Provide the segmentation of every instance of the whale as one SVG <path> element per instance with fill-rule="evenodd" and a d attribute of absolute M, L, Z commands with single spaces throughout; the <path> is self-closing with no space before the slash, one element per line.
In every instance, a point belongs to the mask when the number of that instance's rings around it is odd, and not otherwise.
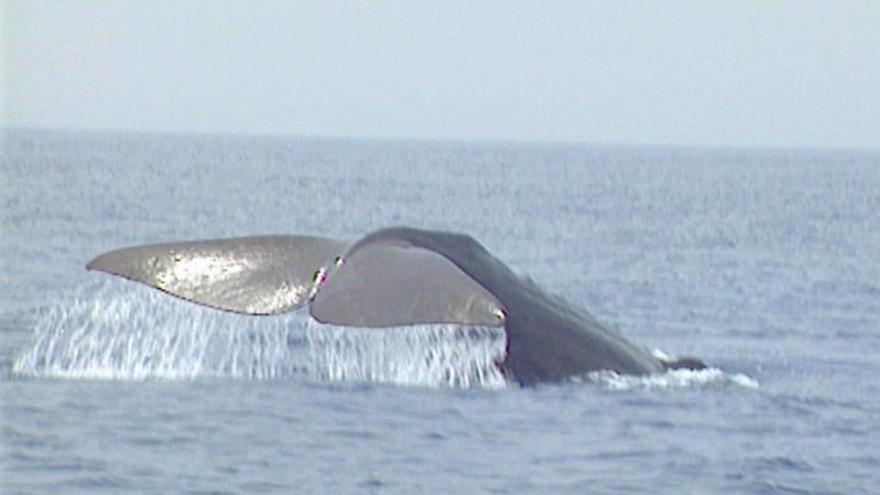
<path fill-rule="evenodd" d="M 568 380 L 594 372 L 604 371 L 628 375 L 647 375 L 681 368 L 702 369 L 707 365 L 694 357 L 662 358 L 625 338 L 620 330 L 557 295 L 545 291 L 531 279 L 517 274 L 470 235 L 405 227 L 379 229 L 353 241 L 312 236 L 272 235 L 170 242 L 126 247 L 103 253 L 88 262 L 85 268 L 115 275 L 144 284 L 193 303 L 231 312 L 252 315 L 275 315 L 308 306 L 310 317 L 325 324 L 370 328 L 439 324 L 503 328 L 506 339 L 504 356 L 495 364 L 508 382 L 524 385 Z"/>

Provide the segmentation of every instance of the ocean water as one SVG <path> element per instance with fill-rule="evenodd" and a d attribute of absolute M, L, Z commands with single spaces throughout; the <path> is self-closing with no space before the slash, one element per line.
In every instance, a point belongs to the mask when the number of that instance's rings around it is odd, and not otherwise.
<path fill-rule="evenodd" d="M 854 151 L 694 149 L 376 141 L 18 130 L 3 132 L 0 171 L 0 493 L 805 493 L 875 494 L 880 488 L 880 153 Z M 504 349 L 504 334 L 490 329 L 429 326 L 390 330 L 347 329 L 316 324 L 301 312 L 271 317 L 243 317 L 199 307 L 83 267 L 100 252 L 131 244 L 271 233 L 299 233 L 350 239 L 391 224 L 468 232 L 516 270 L 617 326 L 633 341 L 657 352 L 700 356 L 711 369 L 635 378 L 603 373 L 527 388 L 507 384 L 490 364 Z"/>

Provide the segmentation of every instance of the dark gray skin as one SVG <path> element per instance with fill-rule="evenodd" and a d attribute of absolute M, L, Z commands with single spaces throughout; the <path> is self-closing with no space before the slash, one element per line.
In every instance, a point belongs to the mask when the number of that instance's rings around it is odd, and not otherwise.
<path fill-rule="evenodd" d="M 376 231 L 349 245 L 341 241 L 303 236 L 270 236 L 170 243 L 124 248 L 106 253 L 92 260 L 87 268 L 104 271 L 149 285 L 193 302 L 244 314 L 273 314 L 292 310 L 309 302 L 311 315 L 321 322 L 364 327 L 382 327 L 430 323 L 450 323 L 505 327 L 507 346 L 505 359 L 497 365 L 509 380 L 525 385 L 557 381 L 599 370 L 635 375 L 658 373 L 669 369 L 706 367 L 699 359 L 685 358 L 670 362 L 661 361 L 641 347 L 630 343 L 616 330 L 559 297 L 546 293 L 529 279 L 518 276 L 469 235 L 397 227 Z"/>
<path fill-rule="evenodd" d="M 547 293 L 528 279 L 518 276 L 470 236 L 452 233 L 433 232 L 408 228 L 389 228 L 366 236 L 349 249 L 349 255 L 354 254 L 361 246 L 385 242 L 398 243 L 402 241 L 443 255 L 498 299 L 506 310 L 505 329 L 508 347 L 505 360 L 498 365 L 508 378 L 525 385 L 541 382 L 554 382 L 593 371 L 608 370 L 623 374 L 640 375 L 656 373 L 675 367 L 702 368 L 704 364 L 696 359 L 685 359 L 669 363 L 664 363 L 642 348 L 629 342 L 616 330 L 601 322 L 585 311 L 573 306 L 561 298 Z"/>

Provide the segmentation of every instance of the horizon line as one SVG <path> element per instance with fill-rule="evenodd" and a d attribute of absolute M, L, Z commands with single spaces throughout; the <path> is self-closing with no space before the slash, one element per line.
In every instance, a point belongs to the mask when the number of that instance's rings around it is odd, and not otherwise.
<path fill-rule="evenodd" d="M 645 148 L 677 150 L 731 151 L 738 150 L 789 152 L 793 151 L 875 153 L 880 152 L 880 144 L 867 146 L 755 144 L 733 143 L 639 142 L 607 142 L 582 140 L 548 139 L 525 140 L 521 139 L 407 136 L 315 134 L 284 132 L 195 130 L 169 129 L 148 129 L 97 127 L 61 127 L 13 125 L 0 125 L 4 133 L 11 132 L 99 133 L 112 134 L 139 134 L 172 136 L 227 137 L 261 138 L 274 139 L 282 138 L 321 141 L 427 143 L 457 145 L 497 145 L 535 147 L 557 146 L 564 147 L 582 147 L 634 149 Z"/>

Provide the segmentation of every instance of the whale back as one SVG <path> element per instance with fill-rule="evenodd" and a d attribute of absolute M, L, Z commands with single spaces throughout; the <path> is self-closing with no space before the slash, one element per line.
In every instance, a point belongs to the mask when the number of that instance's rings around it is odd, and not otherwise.
<path fill-rule="evenodd" d="M 316 281 L 316 274 L 345 250 L 346 242 L 327 238 L 304 236 L 257 236 L 234 238 L 177 242 L 128 247 L 104 253 L 87 264 L 88 269 L 102 271 L 146 284 L 175 296 L 200 304 L 237 313 L 260 315 L 281 313 L 295 309 L 309 301 Z"/>

